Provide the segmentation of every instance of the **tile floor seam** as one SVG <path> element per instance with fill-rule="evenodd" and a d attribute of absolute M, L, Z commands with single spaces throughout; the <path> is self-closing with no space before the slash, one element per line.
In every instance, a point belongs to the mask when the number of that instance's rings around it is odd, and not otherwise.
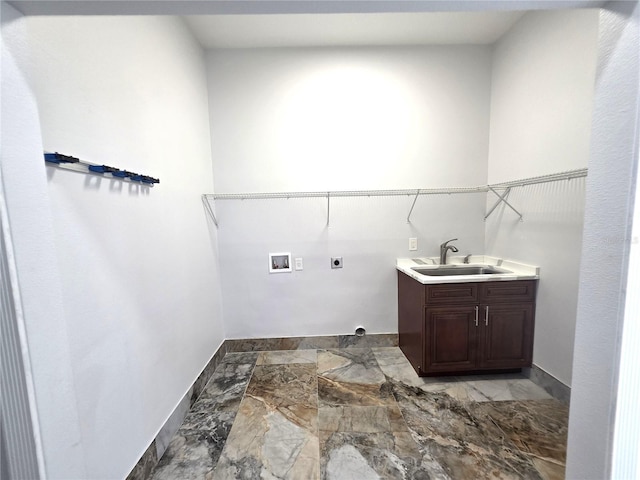
<path fill-rule="evenodd" d="M 398 403 L 398 400 L 395 393 L 391 387 L 392 395 L 393 397 L 399 412 L 402 419 L 402 421 L 407 428 L 407 431 L 410 431 L 404 415 Z M 375 350 L 372 349 L 373 355 L 381 371 L 382 371 L 382 367 L 380 365 L 379 360 L 376 354 Z M 385 373 L 383 371 L 383 373 L 385 377 L 385 383 L 389 383 L 390 384 L 392 383 L 389 376 Z"/>
<path fill-rule="evenodd" d="M 395 402 L 395 405 L 400 413 L 401 418 L 403 423 L 407 429 L 407 431 L 411 431 L 410 430 L 407 423 L 401 408 L 399 404 L 398 405 L 398 400 L 395 393 L 393 392 L 393 388 L 391 388 L 391 390 L 392 396 Z M 382 371 L 378 358 L 372 348 L 373 355 L 375 359 L 379 369 Z M 390 379 L 390 377 L 383 372 L 383 373 L 385 377 L 385 383 L 387 383 L 391 384 Z"/>
<path fill-rule="evenodd" d="M 215 473 L 217 467 L 221 459 L 224 454 L 227 447 L 228 439 L 230 435 L 234 425 L 241 406 L 246 396 L 246 393 L 253 377 L 261 352 L 259 352 L 256 356 L 255 360 L 251 369 L 251 373 L 248 375 L 248 379 L 245 386 L 236 411 L 228 433 L 223 445 L 220 451 L 220 454 L 217 460 L 212 469 L 212 473 Z"/>

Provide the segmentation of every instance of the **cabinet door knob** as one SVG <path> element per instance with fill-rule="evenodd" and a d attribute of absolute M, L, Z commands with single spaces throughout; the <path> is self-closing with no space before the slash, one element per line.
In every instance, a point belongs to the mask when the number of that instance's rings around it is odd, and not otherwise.
<path fill-rule="evenodd" d="M 478 327 L 478 321 L 479 311 L 479 307 L 477 306 L 475 306 L 475 326 Z"/>
<path fill-rule="evenodd" d="M 486 308 L 485 313 L 485 326 L 488 326 L 489 309 L 488 305 L 484 308 Z"/>

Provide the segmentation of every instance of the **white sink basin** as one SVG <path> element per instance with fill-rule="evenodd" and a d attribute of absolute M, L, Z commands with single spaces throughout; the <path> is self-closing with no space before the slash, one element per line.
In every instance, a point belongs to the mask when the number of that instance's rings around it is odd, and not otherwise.
<path fill-rule="evenodd" d="M 487 265 L 440 265 L 442 266 L 428 267 L 412 267 L 412 270 L 422 275 L 435 276 L 480 275 L 513 273 L 512 271 L 495 266 Z"/>
<path fill-rule="evenodd" d="M 453 256 L 449 258 L 450 263 L 446 265 L 438 265 L 439 257 L 413 258 L 398 258 L 396 264 L 396 269 L 424 284 L 437 283 L 452 283 L 521 280 L 539 278 L 539 267 L 495 257 L 480 255 L 472 255 L 469 259 L 469 264 L 463 263 L 466 257 L 460 256 Z"/>

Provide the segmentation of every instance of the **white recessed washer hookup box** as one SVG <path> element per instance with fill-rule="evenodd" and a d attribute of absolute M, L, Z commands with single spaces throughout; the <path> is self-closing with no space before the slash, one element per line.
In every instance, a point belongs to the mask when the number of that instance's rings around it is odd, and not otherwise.
<path fill-rule="evenodd" d="M 269 273 L 279 273 L 290 272 L 292 271 L 291 264 L 291 253 L 287 252 L 282 253 L 269 253 Z"/>

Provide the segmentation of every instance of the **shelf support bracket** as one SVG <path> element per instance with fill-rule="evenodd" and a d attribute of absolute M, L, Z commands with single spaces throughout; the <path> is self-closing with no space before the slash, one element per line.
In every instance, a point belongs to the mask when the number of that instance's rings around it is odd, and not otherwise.
<path fill-rule="evenodd" d="M 330 225 L 330 192 L 327 192 L 327 224 L 326 222 L 327 229 Z"/>
<path fill-rule="evenodd" d="M 486 187 L 497 196 L 500 198 L 497 201 L 485 216 L 484 219 L 485 221 L 490 216 L 500 203 L 504 203 L 510 208 L 519 216 L 519 220 L 523 222 L 523 217 L 507 200 L 512 187 L 507 187 L 503 194 L 501 196 L 491 185 Z"/>
<path fill-rule="evenodd" d="M 410 223 L 410 218 L 420 193 L 420 189 L 417 190 L 417 191 L 414 199 L 410 210 L 407 217 L 407 223 Z"/>
<path fill-rule="evenodd" d="M 202 200 L 205 210 L 211 218 L 217 229 L 219 227 L 218 222 L 214 212 L 210 204 L 206 194 L 202 194 Z"/>

